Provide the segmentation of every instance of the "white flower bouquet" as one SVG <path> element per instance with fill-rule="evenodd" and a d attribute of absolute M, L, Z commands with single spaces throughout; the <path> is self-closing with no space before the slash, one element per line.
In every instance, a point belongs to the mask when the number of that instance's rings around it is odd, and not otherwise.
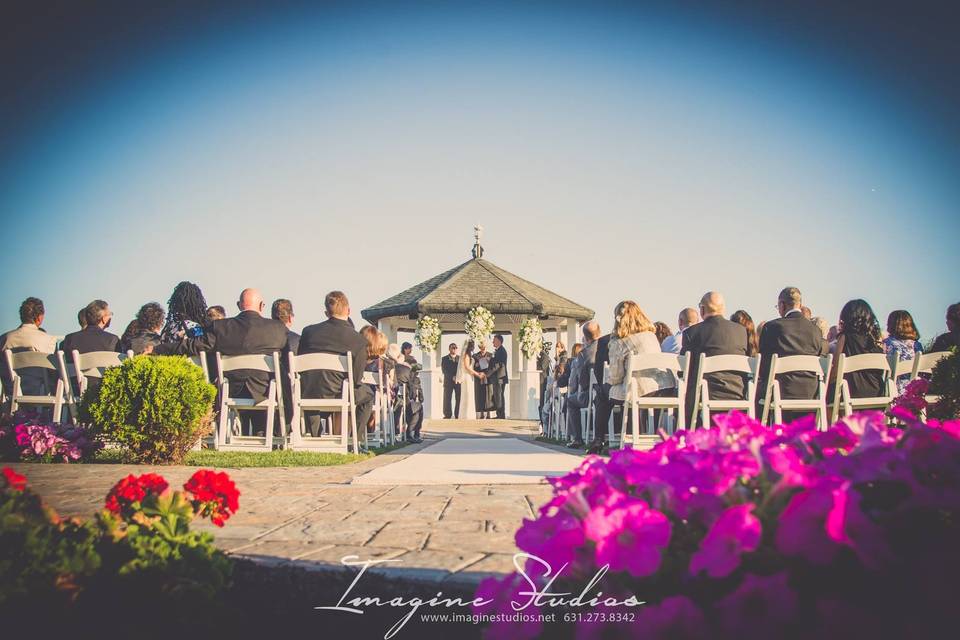
<path fill-rule="evenodd" d="M 425 352 L 432 353 L 437 347 L 441 338 L 441 329 L 438 321 L 434 318 L 428 315 L 424 315 L 418 319 L 417 326 L 415 333 L 415 341 L 420 348 Z"/>
<path fill-rule="evenodd" d="M 531 359 L 538 357 L 543 348 L 543 329 L 540 321 L 536 318 L 526 318 L 521 323 L 518 336 L 520 349 L 526 358 Z"/>
<path fill-rule="evenodd" d="M 494 331 L 494 324 L 495 316 L 488 310 L 480 305 L 469 310 L 467 314 L 464 326 L 466 334 L 476 343 L 485 342 Z"/>

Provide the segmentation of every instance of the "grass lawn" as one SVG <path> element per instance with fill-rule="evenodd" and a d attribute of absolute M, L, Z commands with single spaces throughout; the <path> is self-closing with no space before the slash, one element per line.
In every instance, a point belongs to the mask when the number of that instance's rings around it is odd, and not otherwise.
<path fill-rule="evenodd" d="M 367 454 L 343 454 L 339 453 L 281 450 L 267 451 L 220 451 L 209 449 L 188 452 L 184 464 L 190 466 L 198 466 L 219 468 L 272 467 L 332 466 L 357 462 L 407 446 L 403 443 L 374 450 Z M 94 463 L 115 464 L 122 463 L 121 452 L 116 449 L 104 449 L 98 453 Z"/>

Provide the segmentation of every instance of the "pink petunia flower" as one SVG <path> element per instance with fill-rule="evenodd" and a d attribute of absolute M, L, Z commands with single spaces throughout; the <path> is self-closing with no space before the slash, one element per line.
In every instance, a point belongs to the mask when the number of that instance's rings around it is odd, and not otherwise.
<path fill-rule="evenodd" d="M 753 504 L 748 503 L 732 507 L 726 510 L 712 526 L 702 541 L 699 549 L 692 557 L 689 568 L 691 575 L 697 575 L 702 571 L 706 571 L 707 575 L 713 578 L 720 578 L 728 576 L 739 567 L 741 553 L 755 551 L 759 546 L 762 532 L 760 520 L 752 514 Z"/>

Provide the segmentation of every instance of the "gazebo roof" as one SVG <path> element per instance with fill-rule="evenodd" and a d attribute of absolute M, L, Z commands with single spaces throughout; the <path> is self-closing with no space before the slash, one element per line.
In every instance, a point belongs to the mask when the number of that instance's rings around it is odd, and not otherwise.
<path fill-rule="evenodd" d="M 505 314 L 521 316 L 556 317 L 585 321 L 594 318 L 594 311 L 511 273 L 478 256 L 453 268 L 408 289 L 362 311 L 362 318 L 373 324 L 386 317 L 416 317 L 420 315 L 464 314 L 475 306 L 483 306 L 495 314 Z"/>

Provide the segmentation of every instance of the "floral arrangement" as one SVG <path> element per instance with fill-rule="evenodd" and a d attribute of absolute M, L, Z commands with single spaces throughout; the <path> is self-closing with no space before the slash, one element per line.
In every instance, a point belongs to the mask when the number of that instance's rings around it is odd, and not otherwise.
<path fill-rule="evenodd" d="M 41 420 L 37 411 L 23 411 L 4 421 L 8 424 L 0 425 L 0 456 L 5 458 L 47 462 L 61 461 L 65 462 L 89 460 L 103 445 L 92 434 L 88 428 L 71 424 L 52 424 Z"/>
<path fill-rule="evenodd" d="M 48 615 L 54 620 L 109 619 L 112 624 L 137 625 L 163 611 L 162 619 L 152 619 L 151 630 L 157 632 L 157 626 L 175 628 L 201 621 L 204 628 L 223 624 L 220 599 L 229 583 L 233 562 L 214 546 L 211 533 L 191 530 L 190 525 L 198 517 L 208 517 L 219 527 L 238 509 L 239 492 L 226 474 L 200 469 L 185 483 L 182 491 L 173 491 L 164 477 L 151 473 L 122 478 L 107 494 L 103 508 L 91 521 L 61 518 L 31 490 L 25 477 L 6 467 L 0 475 L 0 572 L 0 612 L 15 612 L 35 621 L 38 615 Z"/>
<path fill-rule="evenodd" d="M 943 420 L 960 419 L 960 351 L 954 349 L 954 352 L 940 360 L 934 367 L 929 378 L 917 378 L 909 383 L 891 405 L 890 416 L 899 417 L 898 412 L 907 414 L 915 418 L 925 416 Z M 927 396 L 934 396 L 938 398 L 935 402 L 928 402 Z"/>
<path fill-rule="evenodd" d="M 536 318 L 526 318 L 521 323 L 518 335 L 521 353 L 528 359 L 533 359 L 539 356 L 544 347 L 543 333 L 543 329 L 540 321 Z"/>
<path fill-rule="evenodd" d="M 441 329 L 438 321 L 434 318 L 428 315 L 424 315 L 418 319 L 417 326 L 415 333 L 415 342 L 424 352 L 433 353 L 439 344 L 441 337 Z"/>
<path fill-rule="evenodd" d="M 549 633 L 535 614 L 560 605 L 567 626 L 554 630 L 578 637 L 714 637 L 884 637 L 929 636 L 958 623 L 960 615 L 950 597 L 960 566 L 960 421 L 922 423 L 905 411 L 897 412 L 905 428 L 889 428 L 882 412 L 855 413 L 821 433 L 811 417 L 768 428 L 738 412 L 715 417 L 715 428 L 678 432 L 649 451 L 625 449 L 614 452 L 608 461 L 591 455 L 571 474 L 551 480 L 554 497 L 516 532 L 516 544 L 526 555 L 526 564 L 504 579 L 488 578 L 478 587 L 474 612 L 487 615 L 526 613 L 524 623 L 496 623 L 487 629 L 488 636 L 522 638 Z M 589 590 L 580 603 L 538 594 L 579 594 Z"/>
<path fill-rule="evenodd" d="M 466 334 L 476 343 L 485 342 L 493 333 L 495 326 L 495 316 L 487 309 L 481 306 L 477 306 L 469 310 L 467 314 L 464 326 Z"/>
<path fill-rule="evenodd" d="M 901 394 L 895 399 L 891 405 L 891 413 L 894 414 L 898 411 L 905 411 L 915 418 L 919 418 L 927 408 L 928 404 L 926 398 L 929 388 L 929 380 L 921 378 L 917 378 L 909 383 Z"/>

